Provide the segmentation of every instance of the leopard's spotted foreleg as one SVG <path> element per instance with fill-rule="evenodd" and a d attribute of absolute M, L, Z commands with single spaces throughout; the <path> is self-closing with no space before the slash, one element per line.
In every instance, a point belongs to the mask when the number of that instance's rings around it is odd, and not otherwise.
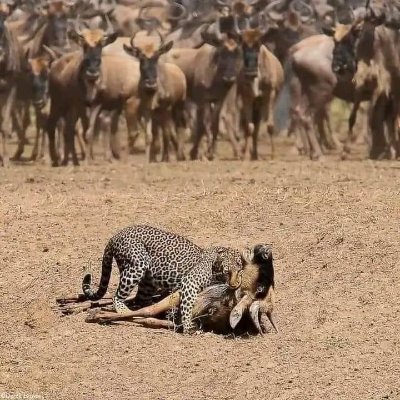
<path fill-rule="evenodd" d="M 199 293 L 212 283 L 212 268 L 215 261 L 216 255 L 211 253 L 204 256 L 200 263 L 190 271 L 182 278 L 181 287 L 181 302 L 180 307 L 181 319 L 183 327 L 183 332 L 189 334 L 194 332 L 197 328 L 197 327 L 192 317 L 193 308 Z"/>

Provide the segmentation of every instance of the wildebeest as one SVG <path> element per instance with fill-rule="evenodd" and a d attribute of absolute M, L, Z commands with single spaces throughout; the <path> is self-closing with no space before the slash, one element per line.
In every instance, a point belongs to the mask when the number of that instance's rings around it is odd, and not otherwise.
<path fill-rule="evenodd" d="M 257 28 L 255 29 L 239 30 L 238 35 L 240 33 L 243 58 L 243 66 L 237 82 L 237 91 L 240 104 L 239 108 L 240 124 L 243 130 L 245 139 L 243 154 L 245 158 L 249 158 L 250 154 L 250 140 L 252 141 L 251 152 L 251 159 L 258 160 L 258 139 L 260 127 L 266 126 L 267 131 L 271 139 L 272 151 L 274 157 L 273 137 L 274 133 L 274 108 L 277 97 L 284 81 L 283 69 L 278 59 L 260 42 L 264 32 Z"/>
<path fill-rule="evenodd" d="M 400 68 L 399 45 L 399 34 L 398 30 L 400 19 L 396 25 L 394 17 L 395 13 L 386 18 L 385 9 L 369 6 L 363 19 L 355 18 L 351 23 L 337 27 L 333 34 L 335 38 L 335 46 L 333 54 L 332 67 L 336 74 L 340 77 L 347 74 L 351 76 L 358 90 L 367 84 L 370 88 L 369 98 L 371 102 L 369 116 L 369 126 L 372 137 L 372 143 L 369 154 L 371 159 L 396 158 L 400 153 L 400 147 L 396 122 L 399 109 Z M 387 18 L 391 22 L 383 26 Z"/>
<path fill-rule="evenodd" d="M 220 33 L 219 24 L 217 20 L 215 34 L 203 31 L 203 40 L 207 43 L 198 49 L 174 49 L 167 55 L 166 60 L 176 65 L 184 72 L 187 81 L 188 99 L 196 105 L 196 111 L 194 141 L 190 154 L 191 159 L 197 159 L 199 155 L 199 147 L 205 133 L 208 140 L 207 156 L 212 159 L 212 137 L 217 135 L 221 108 L 228 93 L 235 82 L 240 71 L 242 59 L 237 35 Z M 233 133 L 229 132 L 233 141 Z M 195 68 L 192 66 L 200 66 Z"/>
<path fill-rule="evenodd" d="M 15 86 L 18 76 L 21 72 L 21 62 L 23 58 L 22 52 L 22 48 L 15 34 L 12 30 L 7 19 L 12 11 L 12 6 L 6 3 L 0 3 L 0 133 L 2 137 L 2 152 L 0 152 L 0 165 L 6 164 L 8 160 L 7 145 L 7 138 L 11 130 L 11 120 L 12 112 L 16 95 L 16 90 Z"/>
<path fill-rule="evenodd" d="M 51 103 L 47 129 L 49 138 L 50 155 L 53 166 L 57 166 L 59 162 L 55 144 L 55 133 L 56 125 L 61 118 L 65 118 L 65 137 L 64 156 L 62 164 L 66 165 L 71 154 L 74 165 L 79 165 L 74 142 L 76 124 L 79 118 L 82 123 L 87 125 L 86 105 L 90 103 L 97 86 L 100 74 L 102 49 L 117 39 L 117 34 L 109 24 L 107 31 L 99 29 L 81 29 L 77 23 L 75 29 L 71 31 L 72 38 L 81 46 L 81 50 L 67 54 L 52 64 L 50 73 L 49 88 Z"/>

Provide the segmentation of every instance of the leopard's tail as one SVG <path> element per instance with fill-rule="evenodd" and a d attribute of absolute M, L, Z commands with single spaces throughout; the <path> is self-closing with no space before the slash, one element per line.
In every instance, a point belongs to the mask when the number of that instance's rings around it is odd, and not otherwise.
<path fill-rule="evenodd" d="M 108 287 L 110 279 L 112 268 L 113 254 L 112 249 L 112 245 L 111 240 L 107 245 L 104 251 L 102 263 L 102 270 L 100 283 L 96 293 L 91 286 L 92 277 L 90 273 L 85 275 L 82 282 L 82 289 L 85 296 L 87 300 L 95 301 L 100 299 L 106 294 Z"/>

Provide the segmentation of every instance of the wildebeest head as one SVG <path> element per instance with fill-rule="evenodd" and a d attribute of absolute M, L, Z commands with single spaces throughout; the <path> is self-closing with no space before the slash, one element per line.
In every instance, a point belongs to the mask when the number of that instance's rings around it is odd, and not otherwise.
<path fill-rule="evenodd" d="M 160 56 L 168 52 L 173 47 L 173 40 L 165 43 L 161 34 L 157 31 L 160 38 L 160 44 L 157 49 L 153 43 L 148 43 L 139 47 L 134 44 L 135 34 L 130 41 L 130 46 L 124 45 L 124 50 L 130 55 L 138 59 L 140 64 L 140 85 L 147 91 L 153 92 L 157 89 L 158 69 L 158 61 Z"/>
<path fill-rule="evenodd" d="M 340 77 L 350 75 L 354 75 L 357 71 L 357 67 L 358 59 L 361 54 L 368 54 L 367 58 L 372 57 L 374 38 L 374 34 L 375 28 L 384 22 L 385 16 L 383 12 L 378 12 L 370 7 L 365 8 L 356 17 L 350 8 L 346 23 L 338 23 L 333 27 L 326 27 L 323 29 L 325 34 L 333 37 L 334 42 L 334 46 L 332 62 L 332 71 Z"/>
<path fill-rule="evenodd" d="M 4 0 L 0 1 L 0 15 L 6 18 L 13 12 L 16 7 L 16 2 L 12 0 Z"/>
<path fill-rule="evenodd" d="M 43 46 L 44 54 L 40 56 L 27 59 L 28 67 L 28 71 L 31 75 L 32 89 L 32 102 L 35 108 L 42 109 L 47 104 L 48 100 L 48 90 L 49 72 L 51 64 L 54 60 L 61 56 L 61 53 L 58 54 L 46 46 Z"/>
<path fill-rule="evenodd" d="M 290 47 L 297 43 L 303 38 L 311 34 L 315 34 L 314 28 L 315 24 L 313 22 L 315 17 L 315 13 L 313 7 L 305 1 L 299 0 L 288 1 L 280 0 L 274 0 L 267 5 L 260 15 L 262 15 L 267 28 L 263 42 L 268 44 L 268 46 L 282 63 L 286 60 Z"/>
<path fill-rule="evenodd" d="M 212 46 L 216 49 L 214 57 L 214 63 L 216 64 L 217 70 L 216 74 L 225 84 L 231 84 L 235 82 L 239 73 L 242 63 L 242 53 L 240 43 L 240 37 L 235 33 L 231 32 L 225 33 L 221 33 L 219 22 L 219 19 L 216 23 L 216 29 L 215 34 L 211 34 L 205 31 L 202 32 L 202 37 L 204 42 Z"/>
<path fill-rule="evenodd" d="M 76 21 L 74 29 L 70 31 L 70 37 L 82 47 L 83 51 L 83 56 L 82 71 L 87 82 L 93 82 L 97 81 L 100 75 L 102 48 L 115 41 L 118 35 L 114 30 L 109 20 L 107 18 L 107 30 L 105 31 L 101 29 L 86 29 L 80 30 L 78 21 Z"/>
<path fill-rule="evenodd" d="M 267 30 L 260 28 L 250 28 L 249 20 L 246 18 L 246 29 L 240 29 L 237 18 L 235 16 L 234 22 L 234 26 L 235 32 L 239 35 L 241 43 L 243 59 L 243 68 L 245 77 L 252 79 L 256 77 L 258 73 L 258 60 L 260 48 L 262 44 L 262 38 Z"/>
<path fill-rule="evenodd" d="M 351 74 L 351 75 L 355 74 L 357 70 L 356 49 L 356 43 L 361 31 L 361 24 L 352 25 L 354 24 L 337 24 L 335 28 L 330 32 L 325 29 L 325 33 L 329 33 L 333 36 L 334 44 L 332 63 L 332 70 L 335 74 L 339 75 Z"/>

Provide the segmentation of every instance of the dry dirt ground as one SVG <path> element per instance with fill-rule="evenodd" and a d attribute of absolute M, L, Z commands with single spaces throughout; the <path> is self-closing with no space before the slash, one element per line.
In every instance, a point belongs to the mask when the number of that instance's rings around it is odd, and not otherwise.
<path fill-rule="evenodd" d="M 339 161 L 336 155 L 320 163 L 279 154 L 276 161 L 244 162 L 222 161 L 144 165 L 143 156 L 134 156 L 119 164 L 98 163 L 89 167 L 53 169 L 45 165 L 20 165 L 0 170 L 0 313 L 0 398 L 38 398 L 55 400 L 120 399 L 157 400 L 216 399 L 361 400 L 400 399 L 400 316 L 399 225 L 400 207 L 400 162 Z M 85 323 L 83 314 L 61 318 L 53 309 L 56 297 L 79 293 L 84 268 L 91 263 L 96 283 L 100 273 L 100 258 L 107 240 L 119 229 L 135 223 L 148 223 L 188 236 L 200 245 L 223 244 L 239 247 L 260 242 L 272 242 L 275 253 L 277 303 L 276 312 L 280 333 L 249 339 L 229 339 L 213 334 L 190 336 L 127 325 L 100 326 Z M 112 290 L 118 277 L 114 272 Z"/>

